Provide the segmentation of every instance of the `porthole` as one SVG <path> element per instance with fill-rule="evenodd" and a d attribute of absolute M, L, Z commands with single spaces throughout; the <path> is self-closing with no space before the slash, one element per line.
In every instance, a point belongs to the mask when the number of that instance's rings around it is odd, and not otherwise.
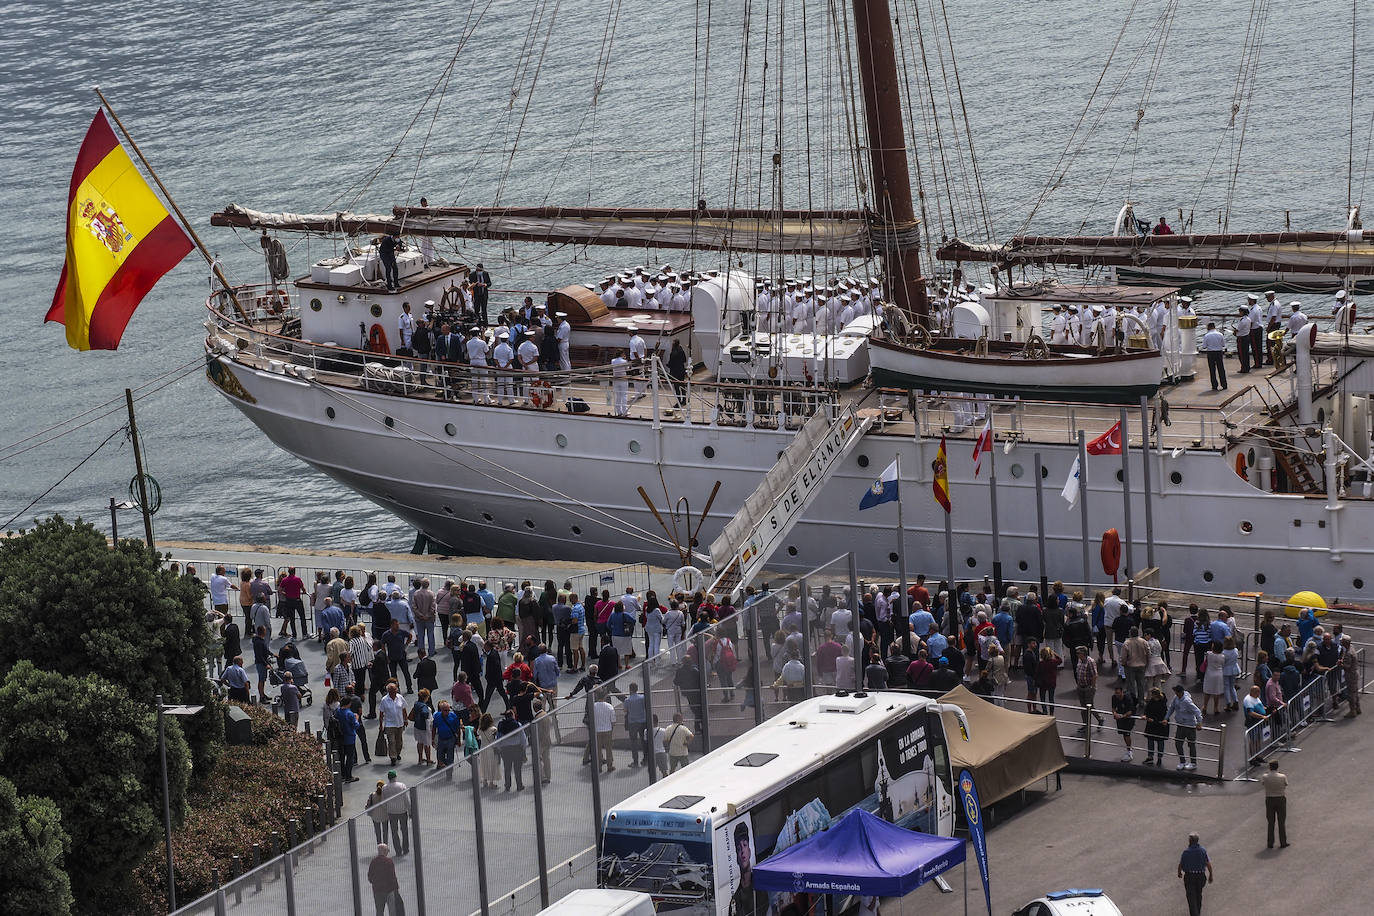
<path fill-rule="evenodd" d="M 484 521 L 490 523 L 494 521 L 494 517 L 488 512 L 485 511 L 480 514 Z"/>
<path fill-rule="evenodd" d="M 1124 482 L 1123 470 L 1117 469 L 1115 473 L 1116 479 L 1120 482 Z"/>
<path fill-rule="evenodd" d="M 793 557 L 797 556 L 798 552 L 797 547 L 789 545 L 787 549 L 788 555 Z"/>
<path fill-rule="evenodd" d="M 1254 466 L 1256 463 L 1256 454 L 1255 449 L 1252 447 L 1247 450 L 1246 459 L 1247 466 Z"/>
<path fill-rule="evenodd" d="M 1253 533 L 1254 527 L 1252 522 L 1248 520 L 1242 520 L 1239 525 L 1239 530 L 1242 535 L 1249 535 Z"/>
<path fill-rule="evenodd" d="M 529 530 L 534 530 L 536 526 L 534 521 L 530 519 L 525 519 L 524 524 Z"/>
<path fill-rule="evenodd" d="M 556 445 L 560 448 L 566 448 L 568 443 L 566 435 L 560 433 L 555 436 Z"/>
<path fill-rule="evenodd" d="M 896 564 L 899 560 L 899 555 L 895 552 L 889 552 L 889 562 Z"/>
<path fill-rule="evenodd" d="M 323 306 L 321 299 L 317 298 L 311 298 L 309 305 L 312 311 L 318 312 L 322 310 Z"/>
<path fill-rule="evenodd" d="M 1029 567 L 1028 562 L 1023 560 L 1018 563 L 1018 569 L 1023 572 L 1027 571 Z"/>
<path fill-rule="evenodd" d="M 1365 584 L 1363 578 L 1355 578 L 1352 583 L 1353 587 L 1358 590 L 1362 590 Z"/>
<path fill-rule="evenodd" d="M 442 508 L 445 513 L 451 516 L 455 514 L 454 510 L 451 506 L 445 505 Z"/>
<path fill-rule="evenodd" d="M 1012 477 L 1018 479 L 1022 477 L 1024 473 L 1024 467 L 1018 463 L 1014 463 L 1009 470 Z"/>
<path fill-rule="evenodd" d="M 1043 465 L 1041 467 L 1041 478 L 1046 480 L 1049 476 L 1049 468 Z"/>
<path fill-rule="evenodd" d="M 642 447 L 640 443 L 636 440 L 630 440 L 628 444 L 628 450 L 633 454 L 639 454 Z"/>
<path fill-rule="evenodd" d="M 335 419 L 336 415 L 336 410 L 332 407 L 326 407 L 326 414 L 329 419 Z"/>
<path fill-rule="evenodd" d="M 977 567 L 977 561 L 975 557 L 970 556 L 965 561 L 968 568 L 972 569 Z"/>
<path fill-rule="evenodd" d="M 857 459 L 857 463 L 859 467 L 864 468 L 868 467 L 870 462 L 866 455 L 860 455 Z"/>
<path fill-rule="evenodd" d="M 1263 573 L 1259 573 L 1255 575 L 1255 580 L 1258 585 L 1263 585 L 1266 583 L 1267 579 L 1266 575 Z"/>
<path fill-rule="evenodd" d="M 1213 572 L 1209 570 L 1205 570 L 1202 575 L 1204 581 L 1209 583 L 1213 581 L 1214 577 Z"/>
<path fill-rule="evenodd" d="M 444 432 L 450 437 L 456 436 L 456 426 L 452 423 L 446 423 L 444 427 Z"/>
<path fill-rule="evenodd" d="M 572 534 L 576 536 L 581 536 L 583 530 L 577 525 L 572 525 L 571 530 Z"/>
<path fill-rule="evenodd" d="M 713 459 L 716 453 L 714 448 L 710 446 L 705 446 L 702 451 L 703 456 L 708 459 Z"/>
<path fill-rule="evenodd" d="M 371 315 L 375 318 L 380 318 L 382 315 L 382 307 L 378 304 L 374 304 L 370 308 Z"/>
<path fill-rule="evenodd" d="M 1179 485 L 1182 483 L 1183 477 L 1181 473 L 1177 471 L 1173 471 L 1170 475 L 1170 481 L 1175 485 Z"/>
<path fill-rule="evenodd" d="M 389 428 L 394 428 L 395 422 L 393 418 L 388 416 L 384 418 L 385 425 Z"/>

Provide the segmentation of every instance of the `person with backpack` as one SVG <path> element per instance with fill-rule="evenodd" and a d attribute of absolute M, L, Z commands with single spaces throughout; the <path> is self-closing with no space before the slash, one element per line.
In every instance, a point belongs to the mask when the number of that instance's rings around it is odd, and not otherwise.
<path fill-rule="evenodd" d="M 417 754 L 417 764 L 422 766 L 434 764 L 433 751 L 433 734 L 431 726 L 432 711 L 429 704 L 431 693 L 427 688 L 421 688 L 416 700 L 406 716 L 413 725 L 414 737 Z"/>
<path fill-rule="evenodd" d="M 432 717 L 431 738 L 437 750 L 437 766 L 441 768 L 453 765 L 455 749 L 464 726 L 458 714 L 453 711 L 449 700 L 440 700 L 437 710 Z"/>
<path fill-rule="evenodd" d="M 734 683 L 733 676 L 738 664 L 738 660 L 733 641 L 728 635 L 723 633 L 711 638 L 707 644 L 707 660 L 716 673 L 723 691 L 722 702 L 734 702 Z"/>
<path fill-rule="evenodd" d="M 612 644 L 618 653 L 621 660 L 629 658 L 633 653 L 633 635 L 635 630 L 636 620 L 634 614 L 627 611 L 623 598 L 621 603 L 616 604 L 608 618 L 608 624 Z"/>
<path fill-rule="evenodd" d="M 329 718 L 326 724 L 329 738 L 339 753 L 341 779 L 350 783 L 359 781 L 353 772 L 357 757 L 356 734 L 359 727 L 359 721 L 355 713 L 350 707 L 341 705 Z"/>

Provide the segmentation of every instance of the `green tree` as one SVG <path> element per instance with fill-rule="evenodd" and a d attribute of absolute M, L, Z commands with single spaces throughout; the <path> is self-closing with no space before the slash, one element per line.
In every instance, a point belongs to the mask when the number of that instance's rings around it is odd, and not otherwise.
<path fill-rule="evenodd" d="M 57 515 L 14 537 L 0 541 L 0 676 L 23 659 L 31 659 L 46 669 L 73 676 L 95 673 L 125 689 L 136 702 L 151 705 L 160 693 L 168 703 L 215 705 L 206 674 L 207 629 L 204 618 L 202 585 L 156 566 L 142 542 L 122 541 L 112 550 L 102 533 L 79 519 L 73 526 Z M 208 774 L 223 740 L 222 716 L 209 714 L 188 718 L 183 725 L 193 753 L 194 775 Z"/>
<path fill-rule="evenodd" d="M 53 802 L 45 798 L 19 795 L 12 782 L 0 776 L 0 860 L 7 863 L 3 902 L 0 912 L 29 914 L 33 916 L 66 916 L 71 912 L 72 896 L 68 877 L 64 869 L 64 860 L 70 841 L 62 826 L 60 814 Z"/>
<path fill-rule="evenodd" d="M 78 913 L 112 912 L 111 902 L 127 896 L 131 872 L 162 837 L 160 769 L 155 710 L 132 700 L 126 690 L 95 675 L 76 678 L 37 669 L 30 661 L 20 661 L 0 683 L 0 769 L 21 794 L 41 796 L 54 802 L 70 840 L 71 886 Z M 166 720 L 167 758 L 173 810 L 179 817 L 184 810 L 189 768 L 189 748 L 175 720 Z"/>

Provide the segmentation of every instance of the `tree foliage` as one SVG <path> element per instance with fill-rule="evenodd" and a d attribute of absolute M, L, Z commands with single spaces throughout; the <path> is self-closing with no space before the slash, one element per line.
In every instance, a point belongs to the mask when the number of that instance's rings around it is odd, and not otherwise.
<path fill-rule="evenodd" d="M 204 664 L 208 637 L 204 616 L 202 585 L 156 566 L 142 542 L 122 541 L 113 549 L 95 527 L 79 520 L 73 525 L 57 515 L 14 537 L 0 541 L 0 676 L 23 659 L 31 659 L 44 668 L 77 677 L 93 673 L 125 689 L 136 702 L 151 705 L 159 693 L 167 703 L 213 704 Z M 223 738 L 222 716 L 207 714 L 185 720 L 184 730 L 193 752 L 194 774 L 209 773 Z"/>
<path fill-rule="evenodd" d="M 49 798 L 61 814 L 61 824 L 70 838 L 71 888 L 78 913 L 111 912 L 111 899 L 126 898 L 132 871 L 162 838 L 160 770 L 155 710 L 132 700 L 125 690 L 93 674 L 78 678 L 38 669 L 29 661 L 22 661 L 14 665 L 0 685 L 0 769 L 21 794 Z M 184 812 L 189 770 L 189 749 L 176 720 L 168 718 L 165 729 L 173 813 Z"/>
<path fill-rule="evenodd" d="M 55 804 L 47 799 L 18 793 L 13 783 L 0 776 L 0 860 L 8 864 L 0 912 L 28 914 L 32 916 L 66 916 L 71 912 L 72 896 L 68 877 L 64 869 L 64 860 L 70 841 L 62 826 L 60 814 Z"/>

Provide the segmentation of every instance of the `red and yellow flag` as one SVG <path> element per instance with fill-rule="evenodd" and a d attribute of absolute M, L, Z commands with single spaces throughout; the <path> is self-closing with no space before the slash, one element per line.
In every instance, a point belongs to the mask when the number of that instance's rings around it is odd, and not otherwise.
<path fill-rule="evenodd" d="M 937 455 L 933 463 L 933 496 L 947 514 L 951 512 L 951 505 L 948 480 L 946 439 L 942 436 Z"/>
<path fill-rule="evenodd" d="M 77 350 L 116 349 L 132 313 L 154 284 L 192 249 L 191 242 L 144 180 L 113 133 L 103 111 L 97 111 L 79 151 L 70 185 L 67 215 L 66 258 L 59 283 L 45 320 L 65 324 L 68 345 Z"/>

